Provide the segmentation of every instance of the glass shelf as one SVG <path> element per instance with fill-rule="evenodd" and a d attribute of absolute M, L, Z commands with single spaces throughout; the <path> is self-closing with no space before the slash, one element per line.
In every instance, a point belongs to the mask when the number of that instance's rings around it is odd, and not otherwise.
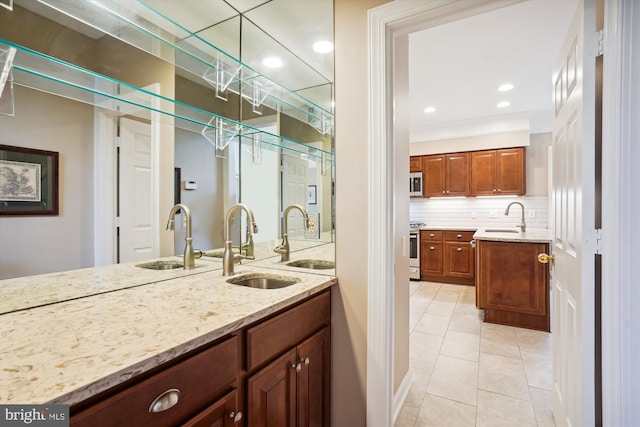
<path fill-rule="evenodd" d="M 259 134 L 260 146 L 264 149 L 281 149 L 309 156 L 324 161 L 333 161 L 333 153 L 287 138 L 276 135 L 209 112 L 105 76 L 7 41 L 0 38 L 0 53 L 15 48 L 12 70 L 13 83 L 96 106 L 112 112 L 117 115 L 127 114 L 152 120 L 152 112 L 160 113 L 160 117 L 170 118 L 174 126 L 203 134 L 218 135 L 218 140 L 208 140 L 219 146 L 235 139 L 254 141 Z M 0 61 L 0 69 L 5 66 Z"/>
<path fill-rule="evenodd" d="M 333 130 L 333 113 L 303 96 L 262 75 L 249 66 L 210 43 L 146 4 L 139 0 L 123 0 L 118 2 L 102 0 L 90 0 L 83 2 L 76 0 L 38 0 L 42 3 L 60 12 L 171 63 L 212 86 L 224 97 L 223 92 L 230 91 L 250 100 L 256 106 L 265 105 L 311 125 L 323 135 Z"/>

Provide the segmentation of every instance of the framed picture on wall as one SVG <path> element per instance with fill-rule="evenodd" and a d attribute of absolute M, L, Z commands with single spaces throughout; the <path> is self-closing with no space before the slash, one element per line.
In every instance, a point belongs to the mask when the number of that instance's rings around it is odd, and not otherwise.
<path fill-rule="evenodd" d="M 308 204 L 313 205 L 317 204 L 317 186 L 315 185 L 309 185 L 308 188 Z"/>
<path fill-rule="evenodd" d="M 4 145 L 0 145 L 0 215 L 59 215 L 58 175 L 59 153 L 50 151 Z"/>

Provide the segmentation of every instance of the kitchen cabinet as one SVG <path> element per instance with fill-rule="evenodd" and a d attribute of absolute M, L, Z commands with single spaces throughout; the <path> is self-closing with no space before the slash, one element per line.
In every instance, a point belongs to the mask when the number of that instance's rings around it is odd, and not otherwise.
<path fill-rule="evenodd" d="M 418 172 L 422 172 L 422 156 L 411 156 L 410 159 L 410 173 Z"/>
<path fill-rule="evenodd" d="M 470 183 L 469 178 L 470 174 L 469 153 L 465 152 L 461 153 L 456 153 L 437 155 L 422 156 L 422 167 L 424 184 L 423 197 L 460 196 L 470 196 Z"/>
<path fill-rule="evenodd" d="M 550 331 L 549 294 L 549 273 L 547 265 L 538 263 L 537 256 L 541 253 L 548 253 L 548 243 L 490 241 L 477 240 L 476 306 L 484 311 L 484 321 L 546 331 Z"/>
<path fill-rule="evenodd" d="M 235 426 L 330 426 L 330 352 L 331 292 L 326 290 L 300 303 L 276 313 L 268 318 L 239 329 L 227 336 L 158 367 L 148 373 L 137 376 L 112 389 L 72 406 L 70 425 L 98 427 L 119 425 L 156 427 L 182 425 L 191 427 L 208 426 L 228 427 Z"/>
<path fill-rule="evenodd" d="M 495 150 L 477 151 L 471 153 L 471 195 L 475 196 L 488 195 L 526 195 L 526 155 L 524 147 L 514 148 Z"/>
<path fill-rule="evenodd" d="M 421 278 L 425 280 L 461 284 L 473 285 L 475 281 L 475 252 L 470 243 L 473 238 L 474 231 L 442 230 L 421 230 Z"/>

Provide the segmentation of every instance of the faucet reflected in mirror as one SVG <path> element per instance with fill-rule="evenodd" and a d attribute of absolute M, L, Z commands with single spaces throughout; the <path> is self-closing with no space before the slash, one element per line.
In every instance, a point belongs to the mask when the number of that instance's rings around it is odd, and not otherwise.
<path fill-rule="evenodd" d="M 284 210 L 283 219 L 282 239 L 281 244 L 274 248 L 274 252 L 281 255 L 281 262 L 286 262 L 290 260 L 290 247 L 288 239 L 288 215 L 291 210 L 296 209 L 302 213 L 304 221 L 304 228 L 309 233 L 313 233 L 315 230 L 315 220 L 310 218 L 305 208 L 298 204 L 294 204 L 289 206 Z"/>
<path fill-rule="evenodd" d="M 526 230 L 525 215 L 525 209 L 523 204 L 519 202 L 515 201 L 509 204 L 505 210 L 504 216 L 508 216 L 509 212 L 511 206 L 515 204 L 519 205 L 521 208 L 521 224 L 518 226 L 520 227 L 523 234 Z"/>
<path fill-rule="evenodd" d="M 186 225 L 185 247 L 183 257 L 183 268 L 187 270 L 195 268 L 195 259 L 202 257 L 202 251 L 198 250 L 194 250 L 192 242 L 191 211 L 185 204 L 177 204 L 170 210 L 169 219 L 167 223 L 166 230 L 175 231 L 175 216 L 180 210 L 184 215 L 184 221 Z"/>
<path fill-rule="evenodd" d="M 244 210 L 247 216 L 247 236 L 252 235 L 258 232 L 258 228 L 255 222 L 253 212 L 245 204 L 236 204 L 229 209 L 226 215 L 224 233 L 224 237 L 223 272 L 223 276 L 234 275 L 234 265 L 238 263 L 243 259 L 247 259 L 252 260 L 256 258 L 252 255 L 244 255 L 241 253 L 236 254 L 233 252 L 231 236 L 231 226 L 234 214 L 239 210 Z"/>

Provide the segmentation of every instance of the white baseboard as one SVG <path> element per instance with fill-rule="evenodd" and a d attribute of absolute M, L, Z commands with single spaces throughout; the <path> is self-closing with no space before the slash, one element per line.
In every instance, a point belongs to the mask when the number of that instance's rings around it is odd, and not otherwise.
<path fill-rule="evenodd" d="M 410 390 L 412 383 L 412 376 L 411 369 L 409 369 L 406 374 L 393 398 L 393 409 L 392 407 L 393 415 L 393 420 L 395 424 L 395 422 L 406 399 Z"/>

